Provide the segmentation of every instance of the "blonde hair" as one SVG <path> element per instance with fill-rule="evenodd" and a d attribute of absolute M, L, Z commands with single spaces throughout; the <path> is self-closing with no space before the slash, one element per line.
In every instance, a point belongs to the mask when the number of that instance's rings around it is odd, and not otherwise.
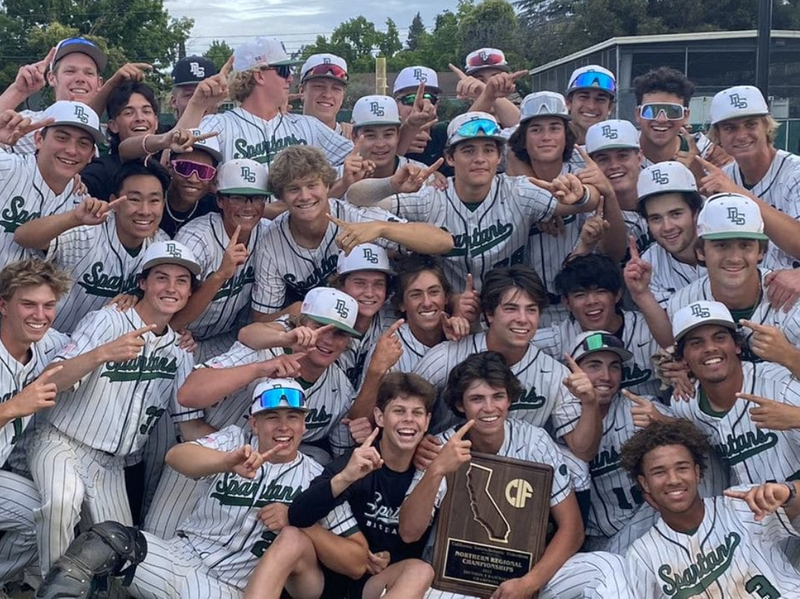
<path fill-rule="evenodd" d="M 241 103 L 251 95 L 256 86 L 253 68 L 245 71 L 238 71 L 231 74 L 228 81 L 229 95 L 231 100 Z"/>
<path fill-rule="evenodd" d="M 310 177 L 319 177 L 328 188 L 336 181 L 336 173 L 320 149 L 311 146 L 295 145 L 287 148 L 278 153 L 270 166 L 269 175 L 269 188 L 280 200 L 286 187 L 294 181 Z"/>
<path fill-rule="evenodd" d="M 765 115 L 760 117 L 764 122 L 767 132 L 767 139 L 771 145 L 775 142 L 780 125 L 771 115 Z M 707 136 L 714 144 L 719 144 L 719 123 L 711 126 Z"/>
<path fill-rule="evenodd" d="M 10 301 L 16 291 L 22 288 L 46 285 L 50 287 L 58 299 L 65 295 L 70 288 L 71 280 L 66 272 L 58 268 L 52 263 L 36 258 L 32 258 L 13 262 L 0 271 L 0 300 Z"/>

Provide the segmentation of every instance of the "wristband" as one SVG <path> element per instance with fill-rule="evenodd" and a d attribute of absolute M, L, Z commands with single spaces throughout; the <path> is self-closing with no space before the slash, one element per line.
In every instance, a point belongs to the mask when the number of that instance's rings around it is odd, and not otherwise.
<path fill-rule="evenodd" d="M 588 203 L 591 197 L 591 193 L 589 188 L 587 187 L 589 186 L 584 186 L 584 193 L 582 199 L 578 202 L 573 205 L 576 206 L 582 206 Z"/>
<path fill-rule="evenodd" d="M 795 485 L 791 482 L 784 482 L 783 484 L 788 488 L 789 492 L 789 496 L 786 501 L 781 506 L 786 506 L 792 502 L 796 498 L 797 494 Z"/>
<path fill-rule="evenodd" d="M 146 144 L 147 139 L 153 135 L 154 134 L 147 134 L 143 137 L 142 144 L 142 149 L 144 153 L 144 154 L 148 156 L 152 154 L 152 153 L 147 151 Z"/>

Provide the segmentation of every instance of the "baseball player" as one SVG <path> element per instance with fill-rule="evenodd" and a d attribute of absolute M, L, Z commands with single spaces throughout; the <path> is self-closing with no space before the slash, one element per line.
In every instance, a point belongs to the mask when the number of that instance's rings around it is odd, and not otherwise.
<path fill-rule="evenodd" d="M 410 221 L 431 223 L 448 231 L 454 236 L 455 245 L 444 261 L 446 275 L 454 290 L 460 293 L 465 290 L 467 275 L 472 274 L 478 290 L 484 277 L 493 267 L 524 263 L 530 225 L 539 221 L 594 209 L 600 199 L 596 188 L 583 185 L 575 175 L 563 175 L 547 185 L 554 195 L 523 177 L 514 178 L 496 174 L 505 140 L 494 116 L 481 112 L 469 112 L 455 118 L 448 127 L 448 146 L 446 159 L 456 170 L 445 191 L 428 186 L 422 188 L 418 177 L 413 177 L 411 167 L 404 166 L 388 179 L 361 180 L 349 189 L 347 199 L 355 204 L 370 205 L 393 193 L 399 193 L 400 215 Z"/>
<path fill-rule="evenodd" d="M 177 389 L 192 368 L 191 354 L 179 348 L 177 335 L 169 326 L 170 317 L 184 306 L 200 269 L 188 249 L 176 242 L 156 242 L 145 251 L 139 283 L 145 297 L 132 309 L 123 313 L 111 306 L 88 314 L 75 329 L 71 343 L 56 356 L 54 363 L 62 368 L 50 378 L 60 391 L 56 405 L 45 413 L 28 447 L 28 459 L 33 478 L 42 496 L 42 506 L 34 512 L 42 572 L 46 573 L 69 546 L 83 505 L 94 524 L 111 519 L 130 525 L 132 517 L 125 490 L 124 468 L 127 458 L 141 449 L 162 414 L 168 410 L 178 418 Z"/>
<path fill-rule="evenodd" d="M 627 597 L 624 575 L 619 581 L 620 595 L 589 595 L 589 590 L 605 584 L 604 577 L 615 578 L 620 569 L 590 572 L 598 579 L 591 580 L 589 569 L 568 561 L 580 547 L 584 537 L 579 508 L 571 485 L 569 472 L 554 442 L 542 428 L 509 417 L 509 407 L 523 392 L 523 388 L 500 354 L 491 351 L 472 354 L 450 373 L 445 396 L 449 409 L 468 422 L 459 428 L 448 429 L 438 437 L 443 446 L 441 451 L 425 471 L 417 471 L 400 512 L 399 535 L 406 542 L 417 541 L 428 528 L 447 491 L 445 476 L 471 460 L 471 450 L 551 465 L 555 471 L 550 496 L 550 514 L 557 524 L 557 531 L 545 549 L 542 557 L 526 576 L 509 580 L 501 584 L 496 593 L 510 593 L 524 596 L 539 591 L 541 597 L 566 599 L 587 596 Z M 454 594 L 431 592 L 430 597 L 461 597 Z M 609 566 L 615 557 L 609 556 Z"/>
<path fill-rule="evenodd" d="M 588 65 L 575 69 L 571 74 L 566 92 L 567 108 L 572 119 L 570 124 L 576 138 L 576 143 L 582 145 L 586 144 L 586 133 L 591 126 L 608 119 L 614 106 L 617 90 L 616 78 L 612 72 L 598 65 Z"/>
<path fill-rule="evenodd" d="M 349 138 L 350 127 L 344 127 L 336 119 L 344 101 L 349 77 L 347 62 L 343 58 L 333 54 L 322 53 L 309 56 L 303 64 L 300 70 L 300 93 L 302 94 L 303 114 L 309 116 L 313 116 L 337 133 Z"/>
<path fill-rule="evenodd" d="M 498 122 L 508 128 L 519 121 L 519 109 L 507 96 L 515 91 L 514 81 L 528 73 L 524 70 L 512 73 L 502 50 L 495 48 L 481 48 L 467 54 L 463 70 L 451 64 L 450 69 L 459 79 L 456 91 L 457 97 L 474 100 L 469 111 L 482 111 L 494 114 Z"/>
<path fill-rule="evenodd" d="M 20 441 L 34 414 L 53 406 L 56 393 L 56 386 L 49 379 L 57 370 L 42 371 L 70 340 L 51 327 L 55 315 L 57 300 L 68 290 L 69 280 L 66 275 L 51 264 L 37 259 L 28 259 L 11 263 L 0 271 L 0 391 L 0 464 L 6 467 L 0 471 L 0 486 L 4 490 L 0 501 L 0 530 L 5 531 L 0 543 L 0 590 L 3 582 L 11 580 L 24 568 L 35 563 L 37 552 L 33 513 L 40 505 L 39 493 L 32 481 L 11 471 L 7 464 L 9 456 Z"/>
<path fill-rule="evenodd" d="M 162 167 L 153 160 L 146 165 L 139 162 L 126 163 L 119 171 L 116 188 L 110 203 L 90 197 L 86 198 L 72 210 L 36 219 L 19 227 L 15 233 L 15 239 L 22 247 L 46 251 L 47 258 L 68 272 L 75 283 L 60 303 L 54 326 L 62 332 L 71 333 L 86 315 L 101 308 L 119 294 L 134 294 L 138 286 L 138 276 L 147 248 L 156 242 L 169 240 L 168 236 L 158 229 L 164 205 L 164 197 L 169 180 Z"/>
<path fill-rule="evenodd" d="M 335 270 L 339 246 L 348 254 L 355 245 L 376 241 L 381 245 L 395 248 L 400 245 L 412 251 L 429 254 L 442 254 L 452 249 L 453 240 L 450 234 L 426 223 L 408 223 L 379 208 L 359 209 L 346 202 L 330 199 L 328 191 L 335 179 L 335 172 L 318 149 L 309 147 L 292 147 L 281 153 L 271 166 L 269 174 L 269 189 L 288 206 L 287 212 L 274 220 L 259 241 L 256 260 L 256 282 L 252 299 L 254 320 L 273 320 L 294 303 L 294 312 L 305 293 L 324 283 Z"/>
<path fill-rule="evenodd" d="M 102 141 L 97 114 L 86 105 L 78 102 L 58 101 L 45 111 L 44 120 L 37 123 L 36 127 L 45 126 L 35 134 L 38 151 L 36 156 L 24 155 L 0 155 L 0 263 L 7 264 L 15 260 L 33 256 L 33 252 L 27 251 L 14 242 L 13 235 L 18 227 L 33 219 L 70 210 L 81 200 L 75 194 L 75 177 L 91 159 L 98 143 Z M 14 136 L 13 120 L 4 120 L 1 133 Z"/>
<path fill-rule="evenodd" d="M 176 118 L 180 119 L 184 112 L 199 83 L 208 78 L 218 74 L 218 70 L 213 62 L 204 56 L 190 55 L 182 58 L 176 62 L 172 72 L 173 85 L 170 100 L 170 105 L 176 113 Z"/>
<path fill-rule="evenodd" d="M 187 476 L 202 480 L 202 494 L 189 517 L 182 524 L 178 535 L 167 539 L 114 522 L 99 523 L 75 542 L 46 578 L 39 590 L 40 597 L 89 596 L 103 578 L 124 574 L 126 562 L 136 566 L 127 581 L 129 593 L 140 599 L 199 599 L 203 598 L 242 599 L 249 579 L 262 554 L 292 556 L 296 562 L 261 588 L 279 594 L 285 583 L 290 592 L 296 588 L 308 588 L 309 580 L 319 583 L 322 577 L 317 560 L 339 566 L 341 570 L 357 576 L 364 572 L 366 561 L 366 543 L 346 502 L 305 532 L 288 525 L 286 515 L 290 504 L 322 470 L 321 466 L 297 450 L 304 431 L 305 398 L 302 388 L 292 380 L 266 379 L 253 390 L 248 430 L 234 425 L 192 442 L 179 444 L 168 453 L 167 463 Z"/>
<path fill-rule="evenodd" d="M 698 484 L 703 474 L 705 457 L 711 450 L 703 434 L 687 421 L 680 420 L 672 423 L 656 423 L 638 432 L 622 448 L 622 463 L 629 474 L 648 495 L 649 501 L 660 513 L 660 519 L 649 532 L 637 540 L 628 551 L 629 578 L 636 597 L 672 598 L 677 597 L 791 597 L 800 595 L 800 574 L 789 562 L 780 545 L 787 539 L 797 540 L 796 519 L 800 512 L 796 498 L 798 482 L 767 483 L 759 486 L 735 488 L 725 492 L 725 496 L 703 498 L 698 491 Z"/>

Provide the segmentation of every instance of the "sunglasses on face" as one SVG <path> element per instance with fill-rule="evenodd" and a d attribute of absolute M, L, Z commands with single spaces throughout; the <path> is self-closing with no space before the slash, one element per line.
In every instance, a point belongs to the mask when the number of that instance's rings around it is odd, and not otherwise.
<path fill-rule="evenodd" d="M 232 205 L 237 206 L 244 206 L 249 202 L 258 205 L 263 204 L 266 198 L 260 195 L 255 196 L 235 195 L 224 195 L 223 198 L 228 200 Z"/>
<path fill-rule="evenodd" d="M 292 76 L 292 67 L 289 65 L 277 65 L 275 66 L 266 66 L 262 67 L 262 70 L 275 71 L 281 79 L 287 79 Z"/>
<path fill-rule="evenodd" d="M 292 408 L 301 409 L 305 407 L 305 399 L 304 395 L 300 390 L 289 388 L 275 388 L 264 391 L 257 399 L 260 408 L 265 410 L 281 408 Z"/>
<path fill-rule="evenodd" d="M 348 75 L 347 71 L 338 65 L 330 64 L 324 64 L 313 67 L 304 74 L 303 81 L 311 77 L 316 77 L 330 75 L 336 78 L 344 80 L 348 80 Z"/>
<path fill-rule="evenodd" d="M 500 133 L 500 127 L 493 121 L 486 119 L 476 119 L 463 124 L 456 132 L 460 137 L 474 137 L 479 135 L 480 132 L 487 136 L 496 135 Z"/>
<path fill-rule="evenodd" d="M 406 106 L 413 106 L 417 98 L 417 93 L 411 93 L 403 96 L 399 98 L 400 103 Z M 427 92 L 423 94 L 423 99 L 428 100 L 433 104 L 437 104 L 438 100 L 438 96 L 435 94 Z"/>
<path fill-rule="evenodd" d="M 656 120 L 662 112 L 667 120 L 680 120 L 684 118 L 686 109 L 682 104 L 668 103 L 648 103 L 640 105 L 640 117 L 646 120 Z"/>
<path fill-rule="evenodd" d="M 572 89 L 590 88 L 605 91 L 613 95 L 616 93 L 616 83 L 613 78 L 603 73 L 595 72 L 588 72 L 580 75 L 575 79 L 569 87 Z"/>
<path fill-rule="evenodd" d="M 185 178 L 189 178 L 195 173 L 200 181 L 210 181 L 214 179 L 217 169 L 213 166 L 182 159 L 170 161 L 175 174 Z"/>
<path fill-rule="evenodd" d="M 581 348 L 585 351 L 593 351 L 601 349 L 610 348 L 624 349 L 624 344 L 615 336 L 602 333 L 597 333 L 587 337 L 576 350 Z M 573 355 L 578 352 L 577 351 L 572 353 Z"/>
<path fill-rule="evenodd" d="M 503 64 L 505 60 L 503 55 L 498 53 L 479 53 L 469 58 L 467 62 L 467 67 L 473 67 L 493 65 Z"/>

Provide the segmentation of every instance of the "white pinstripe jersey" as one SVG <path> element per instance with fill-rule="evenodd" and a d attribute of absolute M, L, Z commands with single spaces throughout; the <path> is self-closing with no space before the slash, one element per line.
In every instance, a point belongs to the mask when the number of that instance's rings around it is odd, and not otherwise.
<path fill-rule="evenodd" d="M 51 327 L 40 341 L 33 343 L 30 348 L 30 358 L 27 363 L 23 364 L 10 355 L 3 343 L 0 340 L 0 403 L 7 401 L 17 394 L 38 377 L 59 351 L 69 343 L 69 337 L 60 333 Z M 32 418 L 33 415 L 15 419 L 5 424 L 0 431 L 0 466 L 4 465 L 15 446 Z"/>
<path fill-rule="evenodd" d="M 260 236 L 256 247 L 255 282 L 252 299 L 253 309 L 263 313 L 275 312 L 297 301 L 301 301 L 307 292 L 313 288 L 326 285 L 327 280 L 336 270 L 339 249 L 335 240 L 339 233 L 339 226 L 330 221 L 321 243 L 314 249 L 305 248 L 296 243 L 290 229 L 290 214 L 286 212 L 277 217 Z M 329 199 L 330 214 L 341 220 L 349 222 L 362 222 L 381 221 L 404 222 L 381 208 L 359 208 L 336 199 Z M 379 237 L 374 243 L 393 249 L 398 245 Z"/>
<path fill-rule="evenodd" d="M 201 316 L 187 327 L 196 339 L 201 341 L 235 328 L 242 311 L 249 308 L 252 290 L 255 280 L 255 257 L 259 238 L 267 228 L 268 222 L 262 220 L 251 232 L 247 245 L 249 253 L 247 260 L 237 268 L 235 275 L 222 286 Z M 221 265 L 230 239 L 223 226 L 222 215 L 215 213 L 210 213 L 189 222 L 176 233 L 175 240 L 181 242 L 190 249 L 201 267 L 200 279 L 205 282 Z"/>
<path fill-rule="evenodd" d="M 266 528 L 258 518 L 259 509 L 271 503 L 290 504 L 323 470 L 322 466 L 306 455 L 299 453 L 291 463 L 263 463 L 253 479 L 247 479 L 232 473 L 222 473 L 208 478 L 192 514 L 178 526 L 178 535 L 187 538 L 194 550 L 215 578 L 243 590 L 259 559 L 277 536 Z M 233 451 L 246 444 L 257 447 L 257 438 L 237 426 L 231 426 L 195 442 L 199 445 L 224 452 Z M 338 536 L 349 536 L 358 532 L 358 526 L 348 503 L 343 502 L 318 523 Z"/>
<path fill-rule="evenodd" d="M 477 204 L 466 204 L 456 196 L 454 178 L 449 178 L 447 190 L 439 190 L 433 187 L 424 187 L 416 194 L 399 194 L 400 216 L 412 222 L 428 222 L 447 231 L 454 236 L 455 248 L 444 256 L 443 265 L 445 274 L 455 293 L 463 292 L 466 284 L 466 275 L 472 272 L 476 289 L 480 290 L 484 274 L 495 267 L 525 263 L 530 229 L 534 222 L 551 219 L 558 204 L 555 198 L 541 188 L 534 186 L 525 176 L 515 177 L 497 174 L 485 199 Z"/>
<path fill-rule="evenodd" d="M 623 370 L 621 388 L 627 388 L 638 395 L 657 395 L 660 384 L 654 375 L 651 357 L 658 352 L 659 347 L 652 335 L 643 316 L 639 312 L 623 311 L 623 328 L 620 337 L 625 347 L 634 354 L 632 361 L 623 363 Z M 541 350 L 561 362 L 564 354 L 570 352 L 577 337 L 583 332 L 579 323 L 572 317 L 558 325 L 538 329 L 533 341 Z"/>
<path fill-rule="evenodd" d="M 32 155 L 11 154 L 0 152 L 0 264 L 7 264 L 13 261 L 38 255 L 35 251 L 24 249 L 13 241 L 13 234 L 19 226 L 39 217 L 66 212 L 76 207 L 81 201 L 80 197 L 73 195 L 74 184 L 70 182 L 61 194 L 54 193 L 44 180 L 36 163 L 36 157 Z"/>
<path fill-rule="evenodd" d="M 69 273 L 74 282 L 69 291 L 59 302 L 53 326 L 66 333 L 71 333 L 82 319 L 90 312 L 98 310 L 107 304 L 114 297 L 122 293 L 133 294 L 138 288 L 137 279 L 145 251 L 152 242 L 170 240 L 159 228 L 151 239 L 145 240 L 142 247 L 133 255 L 123 246 L 117 235 L 115 216 L 112 210 L 105 223 L 98 225 L 84 225 L 72 228 L 52 240 L 48 249 L 47 258 Z"/>
<path fill-rule="evenodd" d="M 312 384 L 305 389 L 307 406 L 310 410 L 306 417 L 306 431 L 303 436 L 303 442 L 319 441 L 325 438 L 346 414 L 356 395 L 343 370 L 334 363 Z M 201 367 L 216 368 L 228 368 L 268 360 L 284 353 L 282 349 L 278 348 L 263 350 L 255 350 L 237 341 L 229 351 L 205 363 Z M 252 402 L 252 389 L 260 380 L 256 380 L 243 392 L 248 399 L 242 402 L 245 412 Z M 223 407 L 232 397 L 218 404 Z M 302 385 L 304 381 L 297 379 Z M 235 419 L 239 417 L 230 414 Z"/>
<path fill-rule="evenodd" d="M 247 158 L 269 165 L 280 151 L 288 147 L 299 145 L 314 146 L 322 150 L 329 162 L 334 165 L 341 164 L 353 148 L 352 142 L 325 125 L 315 117 L 286 113 L 282 113 L 269 120 L 265 120 L 240 107 L 224 112 L 206 116 L 202 120 L 199 127 L 203 132 L 219 132 L 218 138 L 224 162 L 239 158 Z"/>
<path fill-rule="evenodd" d="M 754 597 L 768 599 L 800 597 L 800 575 L 791 565 L 781 548 L 781 541 L 800 535 L 792 526 L 783 508 L 757 522 L 745 501 L 720 496 L 704 499 L 705 514 L 698 530 L 691 535 L 674 531 L 661 518 L 652 529 L 633 543 L 627 554 L 630 582 L 637 597 L 659 599 L 686 599 L 693 597 L 708 599 L 748 599 Z"/>
<path fill-rule="evenodd" d="M 623 220 L 625 223 L 628 237 L 632 236 L 635 238 L 638 251 L 642 253 L 654 243 L 654 240 L 650 234 L 646 220 L 636 211 L 621 210 Z"/>
<path fill-rule="evenodd" d="M 398 328 L 396 335 L 401 344 L 403 352 L 399 360 L 388 372 L 412 372 L 422 357 L 424 357 L 431 348 L 427 346 L 417 339 L 413 334 L 409 324 L 406 322 Z M 364 363 L 368 366 L 372 359 L 375 349 L 375 345 L 372 345 Z"/>
<path fill-rule="evenodd" d="M 738 400 L 727 413 L 716 412 L 705 399 L 697 382 L 696 400 L 673 402 L 672 407 L 675 416 L 690 420 L 706 435 L 731 472 L 731 482 L 735 484 L 757 484 L 772 480 L 791 480 L 800 479 L 800 430 L 774 431 L 757 428 L 750 417 L 749 409 L 757 406 L 745 400 Z M 800 382 L 792 376 L 790 371 L 774 363 L 762 362 L 757 364 L 742 362 L 744 381 L 741 391 L 796 406 L 800 406 Z"/>
<path fill-rule="evenodd" d="M 692 266 L 679 261 L 670 253 L 657 243 L 653 243 L 641 256 L 642 260 L 652 265 L 650 289 L 660 304 L 664 305 L 671 296 L 678 290 L 688 285 L 707 274 L 707 269 L 700 265 Z"/>
<path fill-rule="evenodd" d="M 695 135 L 695 140 L 701 157 L 706 158 L 712 148 L 713 144 L 709 138 L 704 133 L 700 132 Z M 644 169 L 657 164 L 642 154 L 641 168 Z"/>
<path fill-rule="evenodd" d="M 36 151 L 35 142 L 35 131 L 32 131 L 19 139 L 15 145 L 10 147 L 4 146 L 7 152 L 18 154 L 34 155 Z M 24 111 L 18 111 L 21 117 L 31 119 L 32 124 L 43 119 L 44 117 L 44 111 L 22 110 Z"/>
<path fill-rule="evenodd" d="M 752 187 L 746 185 L 741 171 L 735 162 L 729 163 L 723 167 L 723 172 L 738 186 L 747 190 L 773 207 L 796 220 L 800 220 L 800 157 L 783 150 L 778 150 L 768 170 L 764 177 Z M 762 263 L 763 268 L 776 269 L 791 269 L 800 266 L 800 261 L 783 251 L 774 243 L 770 243 Z"/>
<path fill-rule="evenodd" d="M 383 308 L 373 317 L 368 329 L 361 339 L 352 339 L 349 345 L 340 356 L 336 362 L 345 372 L 354 389 L 359 389 L 363 381 L 365 368 L 368 364 L 367 357 L 371 356 L 380 337 L 395 321 Z"/>
<path fill-rule="evenodd" d="M 569 375 L 569 370 L 531 343 L 523 358 L 518 363 L 509 366 L 524 388 L 522 396 L 510 406 L 510 415 L 535 426 L 544 426 L 551 420 L 555 437 L 561 437 L 574 429 L 581 415 L 581 406 L 579 400 L 570 394 L 561 382 Z M 414 371 L 432 384 L 436 388 L 439 398 L 436 403 L 442 403 L 441 395 L 445 388 L 451 370 L 472 354 L 487 351 L 486 332 L 468 336 L 457 342 L 444 342 L 431 349 L 418 363 Z"/>
<path fill-rule="evenodd" d="M 191 354 L 180 348 L 177 334 L 168 327 L 164 335 L 157 336 L 150 332 L 143 335 L 145 346 L 135 359 L 124 362 L 107 362 L 87 374 L 75 388 L 59 393 L 56 406 L 42 414 L 54 427 L 66 435 L 89 447 L 118 456 L 127 456 L 141 449 L 161 416 L 167 410 L 176 419 L 184 419 L 181 415 L 185 410 L 177 404 L 177 390 L 191 371 L 193 360 Z M 66 360 L 86 353 L 125 334 L 146 326 L 134 308 L 121 313 L 114 307 L 107 307 L 87 315 L 77 326 L 72 336 L 72 342 L 57 355 L 54 361 Z"/>

